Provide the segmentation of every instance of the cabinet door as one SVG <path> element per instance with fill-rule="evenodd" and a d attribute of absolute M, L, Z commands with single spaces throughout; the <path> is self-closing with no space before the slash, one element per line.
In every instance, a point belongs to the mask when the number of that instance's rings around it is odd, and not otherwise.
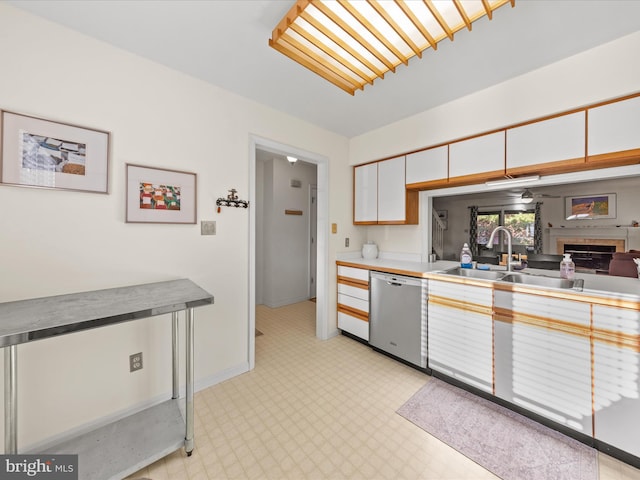
<path fill-rule="evenodd" d="M 505 131 L 500 131 L 495 133 L 484 135 L 470 139 L 457 142 L 450 144 L 449 149 L 449 178 L 462 177 L 479 174 L 495 173 L 497 172 L 504 173 L 505 167 Z"/>
<path fill-rule="evenodd" d="M 636 427 L 629 427 L 640 425 L 640 353 L 638 349 L 640 334 L 640 310 L 593 305 L 594 341 L 594 408 L 595 413 L 594 436 L 598 439 L 636 456 L 640 456 L 640 444 Z"/>
<path fill-rule="evenodd" d="M 406 198 L 405 175 L 405 157 L 402 156 L 387 160 L 378 163 L 378 210 L 377 219 L 379 223 L 386 222 L 404 222 L 406 218 Z"/>
<path fill-rule="evenodd" d="M 496 321 L 496 364 L 500 363 L 503 368 L 496 371 L 496 395 L 528 410 L 587 435 L 592 435 L 591 369 L 590 304 L 522 293 L 511 293 L 511 299 L 496 300 L 496 315 L 500 321 Z M 504 303 L 511 303 L 511 310 L 502 310 Z M 510 365 L 511 373 L 505 372 L 504 364 Z"/>
<path fill-rule="evenodd" d="M 448 177 L 448 145 L 434 148 L 410 154 L 406 156 L 406 181 L 407 187 L 416 186 L 438 181 L 446 181 Z"/>
<path fill-rule="evenodd" d="M 594 108 L 588 110 L 588 157 L 640 149 L 640 96 L 620 101 Z"/>
<path fill-rule="evenodd" d="M 378 189 L 378 163 L 366 164 L 368 165 L 356 166 L 354 169 L 354 223 L 377 223 Z"/>
<path fill-rule="evenodd" d="M 506 164 L 507 168 L 507 174 L 533 173 L 532 167 L 561 161 L 565 166 L 570 161 L 577 163 L 585 163 L 585 112 L 575 113 L 537 122 L 507 130 Z"/>
<path fill-rule="evenodd" d="M 428 357 L 429 367 L 489 393 L 493 393 L 493 357 L 492 314 L 491 310 L 492 298 L 491 288 L 486 288 L 447 282 L 429 280 L 428 314 Z"/>

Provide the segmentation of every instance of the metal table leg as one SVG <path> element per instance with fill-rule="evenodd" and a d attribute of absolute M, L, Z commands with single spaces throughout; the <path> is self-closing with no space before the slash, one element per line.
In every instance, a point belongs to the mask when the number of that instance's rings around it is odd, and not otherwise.
<path fill-rule="evenodd" d="M 193 368 L 194 360 L 194 338 L 193 325 L 194 309 L 190 308 L 186 310 L 186 318 L 185 322 L 186 336 L 186 404 L 185 408 L 186 422 L 185 450 L 188 456 L 192 454 L 194 447 L 194 384 L 193 386 L 194 374 Z"/>
<path fill-rule="evenodd" d="M 5 454 L 17 454 L 17 408 L 18 404 L 17 399 L 17 345 L 12 345 L 4 348 L 4 400 L 5 442 Z"/>
<path fill-rule="evenodd" d="M 178 326 L 178 312 L 172 312 L 172 382 L 173 380 L 172 389 L 172 398 L 175 399 L 179 398 L 179 373 L 178 371 L 179 361 Z"/>

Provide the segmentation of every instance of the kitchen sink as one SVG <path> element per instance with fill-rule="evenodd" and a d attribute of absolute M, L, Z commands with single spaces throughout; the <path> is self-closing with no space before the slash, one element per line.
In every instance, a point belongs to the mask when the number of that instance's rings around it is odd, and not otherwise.
<path fill-rule="evenodd" d="M 518 274 L 510 273 L 499 279 L 505 282 L 538 286 L 556 288 L 581 290 L 583 289 L 584 279 L 571 279 L 573 280 L 538 275 L 524 274 L 520 273 Z"/>
<path fill-rule="evenodd" d="M 508 273 L 505 271 L 500 271 L 484 270 L 470 269 L 457 267 L 453 269 L 442 272 L 445 274 L 458 276 L 465 277 L 482 279 L 491 280 L 499 280 Z"/>

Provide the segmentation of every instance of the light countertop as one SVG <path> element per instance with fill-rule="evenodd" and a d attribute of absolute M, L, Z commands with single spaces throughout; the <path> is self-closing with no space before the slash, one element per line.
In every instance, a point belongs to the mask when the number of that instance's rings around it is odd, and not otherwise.
<path fill-rule="evenodd" d="M 348 256 L 338 259 L 338 264 L 349 265 L 372 270 L 418 277 L 432 277 L 440 272 L 459 266 L 459 262 L 449 261 L 423 262 L 392 258 L 385 258 L 382 254 L 378 259 L 366 260 L 362 257 Z M 582 292 L 570 290 L 572 294 L 605 297 L 609 299 L 617 299 L 635 302 L 640 301 L 640 279 L 614 276 L 576 273 L 575 278 L 584 279 L 584 286 Z M 555 277 L 560 277 L 559 271 L 527 268 L 516 272 Z M 490 270 L 506 270 L 504 266 L 491 265 Z M 544 291 L 544 287 L 534 287 Z M 492 280 L 479 280 L 489 282 Z M 549 289 L 556 291 L 560 289 Z"/>

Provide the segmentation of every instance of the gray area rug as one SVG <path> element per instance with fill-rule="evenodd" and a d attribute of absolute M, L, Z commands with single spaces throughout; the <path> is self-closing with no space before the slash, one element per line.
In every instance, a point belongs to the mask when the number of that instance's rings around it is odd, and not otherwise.
<path fill-rule="evenodd" d="M 399 409 L 397 413 L 501 478 L 507 480 L 598 480 L 597 451 L 577 441 L 510 410 L 432 377 L 420 390 Z"/>

